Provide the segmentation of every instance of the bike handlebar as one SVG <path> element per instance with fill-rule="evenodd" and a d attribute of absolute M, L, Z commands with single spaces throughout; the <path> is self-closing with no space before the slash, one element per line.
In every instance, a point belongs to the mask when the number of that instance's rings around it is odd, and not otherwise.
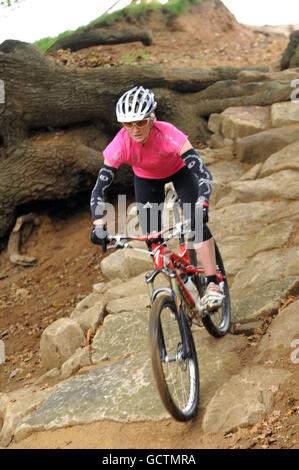
<path fill-rule="evenodd" d="M 187 228 L 190 223 L 190 219 L 180 222 L 159 232 L 152 234 L 140 236 L 124 235 L 108 235 L 109 242 L 115 240 L 114 244 L 110 246 L 107 246 L 107 250 L 112 249 L 130 248 L 139 251 L 145 252 L 152 255 L 152 252 L 147 250 L 143 250 L 132 246 L 124 240 L 139 241 L 155 241 L 164 234 L 172 231 L 173 233 L 163 242 L 161 244 L 165 243 L 172 238 L 178 235 L 181 235 L 188 232 L 189 230 L 183 231 L 184 227 Z"/>

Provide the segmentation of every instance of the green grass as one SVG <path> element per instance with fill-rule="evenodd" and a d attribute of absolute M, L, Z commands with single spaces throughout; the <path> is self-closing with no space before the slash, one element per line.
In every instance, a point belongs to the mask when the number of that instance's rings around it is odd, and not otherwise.
<path fill-rule="evenodd" d="M 151 56 L 150 55 L 146 49 L 143 49 L 139 50 L 135 50 L 137 51 L 130 50 L 123 54 L 121 58 L 121 62 L 128 63 L 128 64 L 142 60 L 146 60 L 145 61 L 149 60 Z"/>
<path fill-rule="evenodd" d="M 69 30 L 62 33 L 56 37 L 47 37 L 34 42 L 33 45 L 37 47 L 42 53 L 45 53 L 51 46 L 53 44 L 59 39 L 66 36 L 73 34 L 73 33 L 78 31 L 84 29 L 84 27 L 80 27 L 75 31 Z"/>
<path fill-rule="evenodd" d="M 183 13 L 186 8 L 191 4 L 201 4 L 206 0 L 171 0 L 166 4 L 155 3 L 147 4 L 136 4 L 130 5 L 120 10 L 118 10 L 110 14 L 108 13 L 105 14 L 91 22 L 88 26 L 92 26 L 97 23 L 101 23 L 110 24 L 117 22 L 121 17 L 134 17 L 142 21 L 142 19 L 148 19 L 150 13 L 163 13 L 166 17 L 169 15 L 175 15 L 177 16 Z"/>
<path fill-rule="evenodd" d="M 136 4 L 130 5 L 120 10 L 115 11 L 111 14 L 107 13 L 89 23 L 88 25 L 79 27 L 75 31 L 70 30 L 63 32 L 56 37 L 46 37 L 34 42 L 33 45 L 37 47 L 42 53 L 46 52 L 51 45 L 61 38 L 95 25 L 98 24 L 103 27 L 112 25 L 118 21 L 121 17 L 131 17 L 135 18 L 141 22 L 147 20 L 150 16 L 158 15 L 167 23 L 170 19 L 183 13 L 190 4 L 201 4 L 206 0 L 171 0 L 166 4 L 153 3 L 149 4 Z"/>

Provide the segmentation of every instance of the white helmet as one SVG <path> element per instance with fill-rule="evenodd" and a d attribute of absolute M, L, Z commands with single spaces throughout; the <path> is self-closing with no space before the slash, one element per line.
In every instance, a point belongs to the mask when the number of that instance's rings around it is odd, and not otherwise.
<path fill-rule="evenodd" d="M 156 108 L 157 104 L 154 100 L 154 94 L 149 91 L 148 89 L 144 89 L 142 86 L 138 87 L 136 86 L 125 93 L 118 101 L 116 107 L 116 113 L 118 122 L 131 122 L 141 120 L 149 116 Z"/>

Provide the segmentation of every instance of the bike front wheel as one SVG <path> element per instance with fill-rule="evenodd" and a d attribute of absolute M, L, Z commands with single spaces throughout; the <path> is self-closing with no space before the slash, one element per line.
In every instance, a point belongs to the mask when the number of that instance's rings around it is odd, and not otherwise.
<path fill-rule="evenodd" d="M 196 351 L 192 335 L 187 321 L 183 313 L 178 313 L 176 306 L 172 297 L 168 295 L 161 295 L 154 300 L 151 310 L 149 331 L 150 339 L 150 351 L 154 375 L 161 398 L 164 405 L 170 414 L 178 421 L 186 421 L 191 419 L 196 415 L 199 402 L 199 372 Z"/>

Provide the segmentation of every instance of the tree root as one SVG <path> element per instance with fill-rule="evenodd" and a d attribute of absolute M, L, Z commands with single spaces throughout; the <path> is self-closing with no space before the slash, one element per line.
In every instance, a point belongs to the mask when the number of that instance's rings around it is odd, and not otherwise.
<path fill-rule="evenodd" d="M 20 251 L 22 243 L 22 230 L 25 224 L 30 224 L 30 234 L 26 236 L 29 237 L 34 227 L 35 226 L 39 225 L 39 220 L 36 214 L 30 213 L 25 215 L 18 217 L 15 225 L 10 235 L 7 248 L 10 261 L 14 264 L 23 266 L 27 267 L 31 266 L 35 264 L 37 260 L 35 257 L 22 255 Z"/>

